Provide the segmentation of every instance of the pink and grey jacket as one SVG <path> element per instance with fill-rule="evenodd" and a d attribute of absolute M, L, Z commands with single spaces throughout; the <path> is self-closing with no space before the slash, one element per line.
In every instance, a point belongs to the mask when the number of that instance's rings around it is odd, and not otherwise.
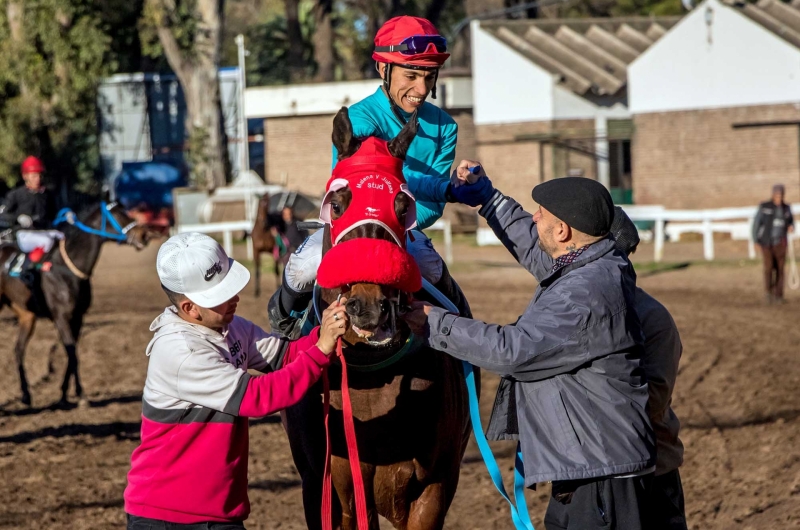
<path fill-rule="evenodd" d="M 149 327 L 156 334 L 146 349 L 150 358 L 143 396 L 141 444 L 132 454 L 132 464 L 124 496 L 126 512 L 132 515 L 185 524 L 212 521 L 222 522 L 241 521 L 249 517 L 250 507 L 247 492 L 248 440 L 248 418 L 265 416 L 297 403 L 320 376 L 330 359 L 315 346 L 318 336 L 318 328 L 307 337 L 291 342 L 265 331 L 243 318 L 236 317 L 222 333 L 186 322 L 170 306 Z M 248 369 L 263 371 L 264 375 L 250 376 Z"/>

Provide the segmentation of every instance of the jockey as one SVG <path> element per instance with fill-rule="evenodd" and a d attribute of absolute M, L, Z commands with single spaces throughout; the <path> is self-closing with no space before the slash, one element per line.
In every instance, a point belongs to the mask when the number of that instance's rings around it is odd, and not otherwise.
<path fill-rule="evenodd" d="M 15 189 L 7 194 L 5 203 L 0 209 L 0 220 L 7 226 L 16 226 L 22 228 L 16 232 L 17 244 L 21 251 L 30 257 L 20 256 L 11 268 L 11 276 L 19 276 L 23 271 L 33 267 L 52 247 L 55 239 L 59 237 L 60 233 L 49 229 L 56 214 L 55 202 L 51 192 L 42 185 L 42 174 L 46 169 L 37 157 L 29 156 L 23 162 L 21 168 L 24 186 Z"/>
<path fill-rule="evenodd" d="M 448 57 L 445 38 L 441 36 L 431 22 L 423 18 L 400 16 L 388 20 L 377 33 L 372 57 L 383 82 L 375 93 L 348 108 L 354 136 L 360 138 L 374 136 L 387 141 L 395 137 L 413 113 L 417 113 L 419 132 L 409 148 L 403 169 L 411 194 L 416 198 L 417 228 L 426 229 L 441 217 L 446 202 L 452 202 L 449 173 L 454 160 L 458 126 L 451 116 L 426 100 L 429 94 L 435 99 L 439 70 Z M 284 271 L 284 281 L 270 303 L 270 317 L 274 328 L 285 332 L 293 320 L 287 316 L 292 311 L 300 311 L 308 305 L 308 295 L 313 287 L 321 257 L 323 230 L 318 230 L 291 257 Z M 415 258 L 424 277 L 468 312 L 466 302 L 428 238 L 421 231 L 415 231 L 407 249 Z M 338 154 L 334 146 L 332 167 L 336 165 Z"/>

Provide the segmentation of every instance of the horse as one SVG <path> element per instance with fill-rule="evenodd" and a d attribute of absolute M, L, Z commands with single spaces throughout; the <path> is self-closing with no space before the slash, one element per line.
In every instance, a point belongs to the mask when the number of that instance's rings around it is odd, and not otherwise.
<path fill-rule="evenodd" d="M 350 392 L 361 470 L 364 479 L 369 529 L 378 530 L 379 514 L 399 530 L 435 530 L 443 528 L 446 513 L 456 492 L 462 460 L 470 433 L 467 391 L 460 362 L 445 354 L 423 346 L 397 360 L 397 356 L 414 337 L 400 316 L 402 308 L 399 301 L 409 295 L 383 285 L 356 283 L 345 288 L 319 290 L 320 310 L 343 296 L 347 297 L 346 308 L 350 323 L 344 338 Z M 282 415 L 294 460 L 301 475 L 305 515 L 308 529 L 321 529 L 322 484 L 326 453 L 323 407 L 318 386 L 298 404 L 285 410 Z M 329 417 L 333 498 L 331 512 L 333 528 L 352 530 L 357 528 L 353 479 L 348 461 L 343 424 L 341 383 L 342 369 L 340 364 L 333 364 L 328 368 L 331 408 Z M 333 141 L 342 160 L 353 155 L 361 144 L 353 135 L 347 109 L 343 107 L 334 120 Z M 399 242 L 379 224 L 364 223 L 348 232 L 339 243 L 358 238 Z M 417 128 L 416 119 L 412 119 L 388 145 L 391 156 L 403 159 Z M 334 220 L 345 214 L 357 191 L 348 187 L 329 193 L 330 214 Z M 400 193 L 394 201 L 394 215 L 404 225 L 412 202 L 408 195 Z M 330 223 L 324 227 L 323 261 L 332 247 L 331 228 Z"/>
<path fill-rule="evenodd" d="M 277 239 L 282 237 L 277 229 L 278 223 L 274 215 L 269 213 L 270 201 L 269 195 L 265 194 L 259 201 L 256 219 L 250 236 L 252 240 L 255 274 L 255 296 L 260 297 L 260 287 L 261 253 L 267 253 L 273 256 L 276 285 L 280 285 L 281 278 L 280 271 L 280 265 L 285 265 L 289 257 L 288 247 L 281 252 L 281 246 Z"/>
<path fill-rule="evenodd" d="M 18 277 L 9 275 L 9 264 L 19 251 L 14 244 L 0 247 L 0 263 L 6 264 L 0 275 L 0 310 L 9 305 L 17 317 L 19 329 L 15 350 L 15 356 L 20 380 L 22 404 L 31 406 L 31 397 L 24 367 L 24 357 L 26 348 L 38 318 L 47 318 L 53 321 L 68 358 L 67 368 L 61 388 L 62 393 L 59 405 L 68 406 L 68 391 L 70 379 L 74 377 L 76 398 L 83 404 L 83 392 L 78 372 L 78 361 L 76 345 L 79 338 L 84 316 L 91 303 L 91 277 L 103 243 L 112 239 L 129 244 L 138 250 L 143 249 L 155 234 L 144 225 L 139 225 L 131 220 L 118 203 L 100 203 L 79 220 L 72 212 L 62 210 L 66 223 L 59 227 L 65 236 L 42 261 L 48 264 L 48 270 L 41 270 L 33 284 L 27 284 Z"/>

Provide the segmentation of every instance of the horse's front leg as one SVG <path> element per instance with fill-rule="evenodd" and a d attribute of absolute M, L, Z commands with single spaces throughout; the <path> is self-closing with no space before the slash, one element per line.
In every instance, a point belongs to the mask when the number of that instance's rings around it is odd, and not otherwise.
<path fill-rule="evenodd" d="M 421 495 L 415 500 L 411 504 L 407 526 L 404 530 L 441 530 L 444 525 L 444 521 L 447 509 L 446 497 L 443 483 L 435 483 L 427 485 Z"/>
<path fill-rule="evenodd" d="M 76 282 L 65 281 L 63 277 L 44 276 L 42 286 L 46 301 L 51 313 L 53 322 L 56 328 L 67 355 L 67 367 L 62 386 L 62 394 L 60 402 L 63 405 L 68 403 L 67 396 L 70 378 L 74 374 L 76 378 L 76 394 L 81 398 L 82 390 L 78 378 L 78 363 L 76 347 L 78 337 L 74 330 L 80 332 L 80 325 L 75 325 L 73 314 L 80 309 L 78 305 L 82 287 Z"/>
<path fill-rule="evenodd" d="M 334 528 L 341 528 L 341 530 L 358 530 L 354 486 L 349 461 L 343 458 L 333 456 L 331 460 L 331 469 L 333 486 L 341 507 L 341 526 L 337 527 L 335 518 L 338 514 L 334 513 Z M 361 469 L 365 490 L 367 517 L 370 530 L 380 530 L 380 524 L 373 489 L 375 470 L 374 466 L 362 464 Z"/>

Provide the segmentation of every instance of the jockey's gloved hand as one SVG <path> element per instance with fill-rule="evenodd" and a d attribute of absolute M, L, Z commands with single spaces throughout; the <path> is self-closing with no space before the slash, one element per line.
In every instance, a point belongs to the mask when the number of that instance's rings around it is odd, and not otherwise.
<path fill-rule="evenodd" d="M 494 188 L 488 177 L 482 176 L 475 184 L 463 185 L 456 187 L 452 187 L 448 190 L 449 194 L 453 197 L 454 201 L 463 204 L 474 207 L 484 205 L 490 200 L 494 193 Z"/>
<path fill-rule="evenodd" d="M 29 228 L 33 225 L 33 221 L 31 217 L 28 215 L 22 214 L 17 217 L 17 223 L 23 228 Z"/>

